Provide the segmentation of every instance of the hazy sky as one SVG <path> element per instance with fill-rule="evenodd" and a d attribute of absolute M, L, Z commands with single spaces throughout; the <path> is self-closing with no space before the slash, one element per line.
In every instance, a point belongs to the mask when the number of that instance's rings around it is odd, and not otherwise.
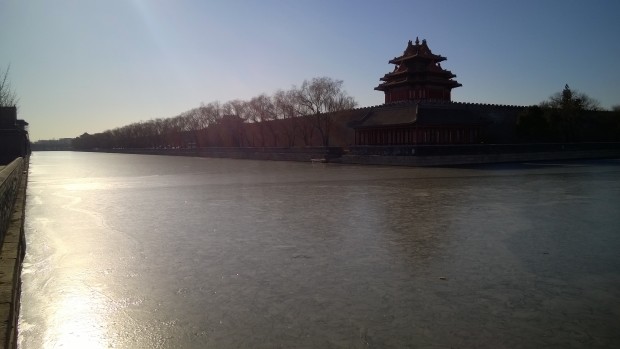
<path fill-rule="evenodd" d="M 344 88 L 364 107 L 383 103 L 383 93 L 373 90 L 383 75 L 394 68 L 387 61 L 403 53 L 408 40 L 426 39 L 431 50 L 448 58 L 441 66 L 452 71 L 463 86 L 452 91 L 454 101 L 523 105 L 536 104 L 568 85 L 598 100 L 605 109 L 620 103 L 620 0 L 569 1 L 544 0 L 510 1 L 422 1 L 256 0 L 252 1 L 160 0 L 0 0 L 0 68 L 2 72 L 10 63 L 10 80 L 20 99 L 18 116 L 28 121 L 32 140 L 74 137 L 86 132 L 95 133 L 142 120 L 175 116 L 204 102 L 244 99 L 301 84 L 306 79 L 323 76 L 344 80 Z"/>

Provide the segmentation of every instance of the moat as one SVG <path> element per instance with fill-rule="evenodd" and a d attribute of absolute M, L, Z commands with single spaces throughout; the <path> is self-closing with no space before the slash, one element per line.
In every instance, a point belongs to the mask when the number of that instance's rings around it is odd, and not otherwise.
<path fill-rule="evenodd" d="M 241 348 L 466 348 L 470 347 L 509 348 L 606 348 L 620 346 L 620 160 L 527 163 L 454 168 L 410 168 L 73 152 L 36 152 L 31 156 L 26 215 L 27 254 L 23 270 L 22 303 L 19 328 L 21 348 Z"/>

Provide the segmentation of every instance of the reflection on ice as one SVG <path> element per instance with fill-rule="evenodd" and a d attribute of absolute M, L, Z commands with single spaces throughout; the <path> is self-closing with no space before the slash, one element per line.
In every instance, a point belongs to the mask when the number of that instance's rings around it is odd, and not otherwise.
<path fill-rule="evenodd" d="M 44 348 L 55 348 L 59 347 L 76 349 L 91 348 L 109 348 L 112 344 L 108 342 L 107 325 L 107 310 L 109 301 L 97 293 L 78 284 L 68 285 L 70 289 L 59 294 L 55 306 L 43 309 L 47 323 L 53 325 L 46 328 Z"/>
<path fill-rule="evenodd" d="M 63 185 L 63 189 L 71 191 L 86 190 L 109 190 L 115 187 L 109 183 L 97 182 L 83 182 L 81 183 L 68 183 Z"/>

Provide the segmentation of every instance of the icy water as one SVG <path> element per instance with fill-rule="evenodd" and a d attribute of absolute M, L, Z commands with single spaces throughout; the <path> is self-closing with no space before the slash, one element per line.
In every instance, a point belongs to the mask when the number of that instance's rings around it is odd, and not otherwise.
<path fill-rule="evenodd" d="M 36 152 L 31 159 L 26 218 L 27 252 L 23 273 L 19 344 L 21 348 L 568 348 L 608 348 L 620 346 L 620 161 L 556 162 L 461 168 L 401 168 L 348 166 L 302 163 L 66 152 Z"/>

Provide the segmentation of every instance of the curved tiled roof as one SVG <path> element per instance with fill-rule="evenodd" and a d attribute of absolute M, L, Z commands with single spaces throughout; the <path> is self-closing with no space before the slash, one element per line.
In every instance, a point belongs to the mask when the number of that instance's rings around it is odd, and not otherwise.
<path fill-rule="evenodd" d="M 444 92 L 463 85 L 451 79 L 457 77 L 452 72 L 441 67 L 440 62 L 447 59 L 442 56 L 433 54 L 424 39 L 420 42 L 417 37 L 414 45 L 410 39 L 402 56 L 396 57 L 388 62 L 396 65 L 395 69 L 391 72 L 386 74 L 381 78 L 382 83 L 375 87 L 375 90 L 384 91 L 387 93 L 391 90 L 399 88 L 400 86 L 415 87 L 433 86 L 440 87 Z M 449 92 L 443 94 L 449 97 Z"/>
<path fill-rule="evenodd" d="M 377 127 L 394 126 L 412 124 L 423 126 L 442 126 L 453 125 L 472 126 L 481 125 L 487 123 L 498 110 L 503 110 L 509 114 L 513 114 L 527 107 L 521 106 L 441 101 L 401 101 L 393 103 L 361 108 L 357 109 L 367 110 L 363 118 L 351 124 L 354 128 Z"/>
<path fill-rule="evenodd" d="M 434 54 L 432 52 L 428 46 L 425 39 L 420 43 L 417 37 L 414 45 L 410 39 L 403 55 L 390 60 L 390 63 L 397 64 L 403 61 L 416 58 L 417 57 L 431 60 L 435 62 L 440 62 L 446 60 L 446 57 Z"/>

